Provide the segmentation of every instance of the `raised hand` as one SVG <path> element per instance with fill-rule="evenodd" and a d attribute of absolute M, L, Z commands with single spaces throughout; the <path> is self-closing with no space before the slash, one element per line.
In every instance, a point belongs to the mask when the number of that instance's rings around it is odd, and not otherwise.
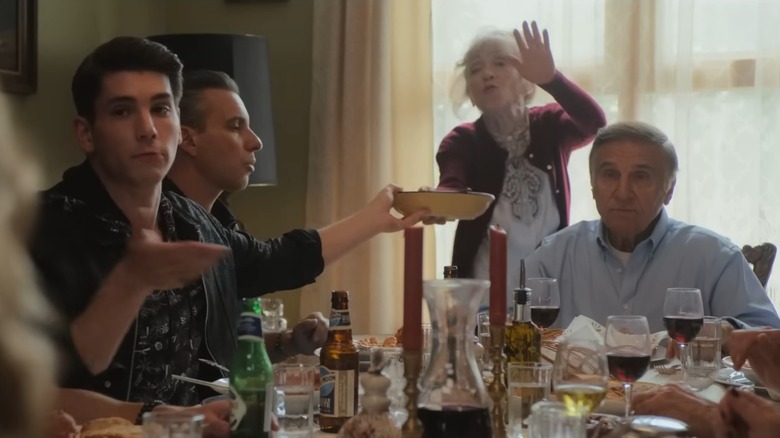
<path fill-rule="evenodd" d="M 555 73 L 555 66 L 549 42 L 549 36 L 546 29 L 540 34 L 538 27 L 535 21 L 529 26 L 528 22 L 523 22 L 522 29 L 522 34 L 518 29 L 514 30 L 514 36 L 520 52 L 520 58 L 511 57 L 514 65 L 522 77 L 531 82 L 538 85 L 547 83 L 553 80 Z"/>
<path fill-rule="evenodd" d="M 133 284 L 134 288 L 146 291 L 170 289 L 180 287 L 188 282 L 196 279 L 206 270 L 215 264 L 226 255 L 228 248 L 220 245 L 197 242 L 164 242 L 156 231 L 139 227 L 134 227 L 125 255 L 116 268 L 124 274 L 123 278 Z"/>

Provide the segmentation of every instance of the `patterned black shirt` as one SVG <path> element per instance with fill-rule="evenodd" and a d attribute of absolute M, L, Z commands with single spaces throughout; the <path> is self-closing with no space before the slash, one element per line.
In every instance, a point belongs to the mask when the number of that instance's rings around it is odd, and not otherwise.
<path fill-rule="evenodd" d="M 198 378 L 200 350 L 202 347 L 205 323 L 206 301 L 203 283 L 200 279 L 180 289 L 156 291 L 147 298 L 140 310 L 137 322 L 136 340 L 132 368 L 131 401 L 161 400 L 167 403 L 185 406 L 196 404 L 200 401 L 195 385 L 173 379 L 172 374 Z M 162 233 L 166 241 L 175 241 L 177 238 L 171 204 L 163 198 L 160 207 L 159 221 Z"/>

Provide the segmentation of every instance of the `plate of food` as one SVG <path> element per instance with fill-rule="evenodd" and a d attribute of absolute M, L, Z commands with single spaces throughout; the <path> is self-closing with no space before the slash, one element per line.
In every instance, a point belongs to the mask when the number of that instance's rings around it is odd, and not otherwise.
<path fill-rule="evenodd" d="M 464 191 L 445 191 L 411 191 L 399 192 L 395 194 L 393 207 L 399 212 L 406 216 L 426 209 L 430 211 L 431 216 L 439 217 L 449 220 L 472 220 L 483 214 L 495 199 L 494 195 L 487 193 Z"/>
<path fill-rule="evenodd" d="M 395 335 L 381 334 L 379 335 L 357 335 L 353 336 L 353 341 L 357 349 L 362 352 L 365 351 L 369 352 L 374 348 L 380 347 L 385 348 L 396 348 L 402 346 L 400 338 Z"/>

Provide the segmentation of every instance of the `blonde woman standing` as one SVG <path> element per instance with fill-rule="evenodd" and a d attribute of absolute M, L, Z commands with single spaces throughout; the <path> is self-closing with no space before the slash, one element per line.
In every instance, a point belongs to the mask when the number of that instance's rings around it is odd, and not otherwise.
<path fill-rule="evenodd" d="M 567 165 L 571 153 L 589 143 L 606 121 L 602 109 L 590 96 L 556 69 L 550 47 L 547 31 L 540 33 L 535 21 L 531 26 L 524 22 L 522 31 L 507 32 L 495 31 L 478 36 L 472 43 L 459 64 L 463 71 L 459 83 L 463 95 L 483 113 L 476 121 L 462 124 L 453 129 L 442 141 L 436 156 L 440 171 L 438 190 L 470 190 L 494 194 L 496 200 L 483 215 L 472 221 L 460 221 L 456 232 L 452 263 L 458 266 L 462 276 L 487 279 L 489 247 L 487 230 L 492 223 L 501 226 L 508 233 L 508 289 L 517 288 L 519 262 L 533 251 L 543 238 L 567 226 L 569 222 L 570 192 Z M 528 107 L 537 85 L 548 92 L 556 102 L 541 106 Z M 461 106 L 456 97 L 455 106 Z"/>

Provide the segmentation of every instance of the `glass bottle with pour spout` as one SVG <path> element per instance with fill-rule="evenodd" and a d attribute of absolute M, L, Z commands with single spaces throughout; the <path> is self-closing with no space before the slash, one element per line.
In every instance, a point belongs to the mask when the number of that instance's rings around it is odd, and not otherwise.
<path fill-rule="evenodd" d="M 506 330 L 506 341 L 505 352 L 508 363 L 517 362 L 539 362 L 541 358 L 541 333 L 538 327 L 531 320 L 529 301 L 532 291 L 526 287 L 526 274 L 524 261 L 521 261 L 520 286 L 514 290 L 514 312 L 512 324 Z"/>

